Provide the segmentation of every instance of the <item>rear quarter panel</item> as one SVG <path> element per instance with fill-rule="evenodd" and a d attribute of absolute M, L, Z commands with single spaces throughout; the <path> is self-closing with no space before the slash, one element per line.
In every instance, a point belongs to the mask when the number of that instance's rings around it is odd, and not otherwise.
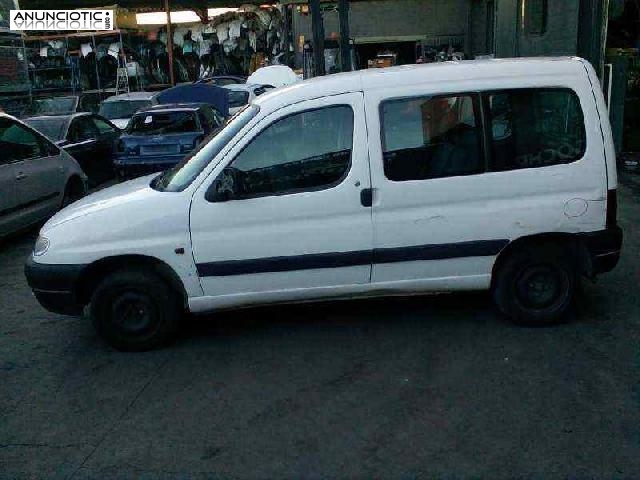
<path fill-rule="evenodd" d="M 593 90 L 592 91 L 599 117 L 604 147 L 604 153 L 606 158 L 608 190 L 617 188 L 617 165 L 616 156 L 608 110 L 605 100 L 601 84 L 593 67 L 589 62 L 583 60 L 582 62 Z"/>

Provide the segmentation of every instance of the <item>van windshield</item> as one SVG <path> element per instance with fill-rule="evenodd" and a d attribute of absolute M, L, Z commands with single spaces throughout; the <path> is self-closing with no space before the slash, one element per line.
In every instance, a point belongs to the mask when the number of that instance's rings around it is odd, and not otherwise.
<path fill-rule="evenodd" d="M 151 187 L 159 191 L 175 192 L 184 190 L 221 151 L 246 124 L 260 111 L 256 105 L 248 105 L 228 120 L 222 128 L 214 130 L 210 135 L 201 142 L 200 146 L 189 155 L 179 164 L 161 174 L 152 181 Z"/>

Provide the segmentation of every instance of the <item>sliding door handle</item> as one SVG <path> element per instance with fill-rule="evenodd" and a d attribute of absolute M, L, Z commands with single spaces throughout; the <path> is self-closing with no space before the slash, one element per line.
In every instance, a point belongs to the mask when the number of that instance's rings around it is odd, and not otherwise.
<path fill-rule="evenodd" d="M 373 189 L 369 188 L 366 188 L 361 190 L 360 196 L 361 204 L 364 207 L 370 207 L 372 206 L 373 198 Z"/>

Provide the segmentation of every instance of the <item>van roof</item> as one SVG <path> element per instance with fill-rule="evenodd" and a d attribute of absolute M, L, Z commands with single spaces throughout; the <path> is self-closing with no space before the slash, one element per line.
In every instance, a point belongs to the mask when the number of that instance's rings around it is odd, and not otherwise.
<path fill-rule="evenodd" d="M 368 69 L 317 77 L 271 91 L 257 98 L 253 103 L 261 107 L 274 110 L 290 104 L 321 97 L 393 86 L 401 87 L 426 82 L 449 82 L 464 79 L 481 79 L 485 80 L 493 78 L 568 75 L 585 75 L 584 60 L 578 57 L 536 57 L 530 58 L 490 59 L 457 61 L 407 65 L 377 69 Z"/>

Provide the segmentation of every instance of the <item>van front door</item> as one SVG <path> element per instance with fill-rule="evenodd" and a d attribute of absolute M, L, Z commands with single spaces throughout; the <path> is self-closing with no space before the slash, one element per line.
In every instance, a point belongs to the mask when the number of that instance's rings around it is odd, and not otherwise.
<path fill-rule="evenodd" d="M 194 197 L 191 210 L 191 227 L 193 251 L 205 296 L 218 298 L 212 305 L 234 304 L 242 296 L 242 302 L 272 300 L 297 300 L 340 293 L 340 288 L 330 291 L 326 287 L 341 287 L 345 290 L 370 283 L 372 232 L 371 208 L 366 199 L 370 178 L 362 93 L 352 93 L 299 103 L 282 109 L 261 119 L 248 134 L 233 147 Z"/>

